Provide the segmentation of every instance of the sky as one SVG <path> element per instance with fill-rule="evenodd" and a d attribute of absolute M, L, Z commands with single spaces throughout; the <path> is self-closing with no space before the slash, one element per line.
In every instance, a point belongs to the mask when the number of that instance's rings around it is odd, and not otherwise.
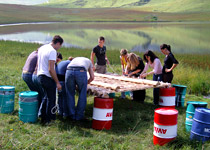
<path fill-rule="evenodd" d="M 14 4 L 29 5 L 34 5 L 43 3 L 49 1 L 47 0 L 0 0 L 0 3 L 7 4 Z"/>

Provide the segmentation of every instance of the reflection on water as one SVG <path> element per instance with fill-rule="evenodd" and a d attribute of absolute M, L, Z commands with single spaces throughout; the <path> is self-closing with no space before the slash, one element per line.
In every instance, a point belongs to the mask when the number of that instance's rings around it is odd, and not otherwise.
<path fill-rule="evenodd" d="M 200 23 L 192 24 L 183 24 L 185 23 L 177 24 L 166 23 L 162 24 L 161 23 L 151 24 L 88 24 L 80 24 L 54 23 L 56 24 L 40 25 L 24 25 L 21 27 L 12 26 L 8 27 L 0 27 L 0 40 L 5 40 L 20 41 L 34 43 L 39 43 L 43 44 L 48 43 L 52 40 L 53 36 L 57 34 L 62 36 L 65 42 L 64 45 L 66 47 L 88 48 L 89 49 L 93 48 L 97 43 L 97 38 L 100 36 L 104 36 L 106 39 L 106 43 L 107 49 L 118 50 L 122 48 L 126 48 L 132 51 L 144 51 L 150 49 L 155 51 L 159 51 L 159 45 L 166 43 L 171 45 L 173 52 L 178 53 L 210 53 L 209 41 L 210 37 L 210 27 L 208 23 L 204 24 L 198 24 Z"/>

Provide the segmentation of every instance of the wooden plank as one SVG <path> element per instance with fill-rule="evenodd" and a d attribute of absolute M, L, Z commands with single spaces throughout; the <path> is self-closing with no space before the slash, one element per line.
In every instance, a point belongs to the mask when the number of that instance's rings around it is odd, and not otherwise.
<path fill-rule="evenodd" d="M 89 84 L 91 85 L 95 85 L 101 87 L 103 87 L 109 89 L 115 90 L 115 91 L 120 88 L 120 86 L 107 83 L 95 81 L 93 81 Z"/>
<path fill-rule="evenodd" d="M 153 81 L 144 79 L 132 78 L 127 77 L 123 76 L 115 76 L 103 74 L 95 73 L 93 74 L 97 77 L 101 77 L 105 78 L 114 79 L 127 82 L 131 82 L 143 84 L 147 84 L 155 86 L 158 86 L 160 83 L 157 81 Z"/>

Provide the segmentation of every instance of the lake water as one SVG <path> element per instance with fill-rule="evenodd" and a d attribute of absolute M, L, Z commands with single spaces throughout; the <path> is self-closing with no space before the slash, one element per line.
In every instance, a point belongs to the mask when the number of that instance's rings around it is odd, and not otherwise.
<path fill-rule="evenodd" d="M 65 43 L 64 44 L 65 47 L 74 47 L 86 49 L 92 49 L 97 43 L 97 38 L 100 36 L 104 36 L 106 40 L 106 45 L 108 50 L 120 50 L 121 48 L 125 48 L 132 51 L 136 51 L 141 52 L 150 49 L 154 51 L 159 51 L 159 46 L 164 43 L 170 44 L 174 53 L 199 53 L 201 54 L 210 53 L 210 23 L 145 23 L 78 23 L 62 23 L 32 24 L 0 26 L 0 40 L 8 40 L 25 42 L 36 43 L 43 43 L 41 44 L 49 43 L 52 39 L 54 35 L 61 35 L 64 39 Z"/>

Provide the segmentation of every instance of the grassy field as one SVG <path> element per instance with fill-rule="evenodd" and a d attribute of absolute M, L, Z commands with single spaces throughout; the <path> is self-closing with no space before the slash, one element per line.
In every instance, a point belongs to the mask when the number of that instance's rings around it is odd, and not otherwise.
<path fill-rule="evenodd" d="M 183 107 L 177 108 L 179 112 L 178 121 L 178 136 L 175 140 L 163 147 L 154 146 L 152 141 L 153 137 L 153 125 L 154 109 L 156 108 L 152 103 L 152 90 L 147 90 L 147 96 L 144 104 L 131 101 L 128 96 L 125 100 L 120 100 L 120 96 L 119 92 L 114 100 L 114 113 L 111 130 L 98 131 L 91 128 L 91 121 L 93 105 L 93 96 L 88 96 L 86 111 L 86 116 L 88 117 L 89 121 L 85 123 L 79 122 L 72 122 L 68 120 L 57 119 L 55 123 L 51 126 L 41 126 L 39 122 L 34 124 L 29 124 L 20 122 L 18 116 L 18 96 L 19 92 L 29 90 L 21 78 L 21 71 L 27 57 L 27 56 L 40 45 L 36 44 L 28 44 L 24 43 L 0 41 L 0 57 L 1 61 L 0 74 L 0 85 L 14 85 L 16 89 L 15 100 L 15 111 L 10 114 L 0 114 L 0 149 L 82 149 L 147 149 L 151 150 L 156 149 L 183 149 L 187 150 L 196 149 L 210 149 L 210 141 L 202 145 L 201 143 L 189 140 L 189 133 L 185 132 L 185 117 L 186 105 Z M 175 69 L 174 76 L 175 74 L 174 83 L 187 85 L 188 89 L 185 101 L 207 101 L 210 107 L 210 100 L 203 98 L 202 93 L 208 93 L 210 86 L 208 75 L 209 75 L 209 55 L 182 55 L 174 54 L 180 62 L 180 65 Z M 70 56 L 81 56 L 90 57 L 90 50 L 71 49 L 63 48 L 60 51 L 66 60 Z M 112 65 L 119 74 L 120 72 L 119 51 L 108 51 L 108 56 Z M 161 60 L 164 60 L 162 54 L 157 53 Z M 195 94 L 199 95 L 201 96 L 195 96 Z"/>
<path fill-rule="evenodd" d="M 31 22 L 37 22 L 64 21 L 68 21 L 99 22 L 136 22 L 141 21 L 139 22 L 150 21 L 210 21 L 210 12 L 185 12 L 175 13 L 167 12 L 165 13 L 161 12 L 157 12 L 141 11 L 140 9 L 132 8 L 102 8 L 104 9 L 97 8 L 93 9 L 85 8 L 87 9 L 75 8 L 71 9 L 67 8 L 56 8 L 44 7 L 32 6 L 14 5 L 0 4 L 0 24 L 16 23 Z"/>

